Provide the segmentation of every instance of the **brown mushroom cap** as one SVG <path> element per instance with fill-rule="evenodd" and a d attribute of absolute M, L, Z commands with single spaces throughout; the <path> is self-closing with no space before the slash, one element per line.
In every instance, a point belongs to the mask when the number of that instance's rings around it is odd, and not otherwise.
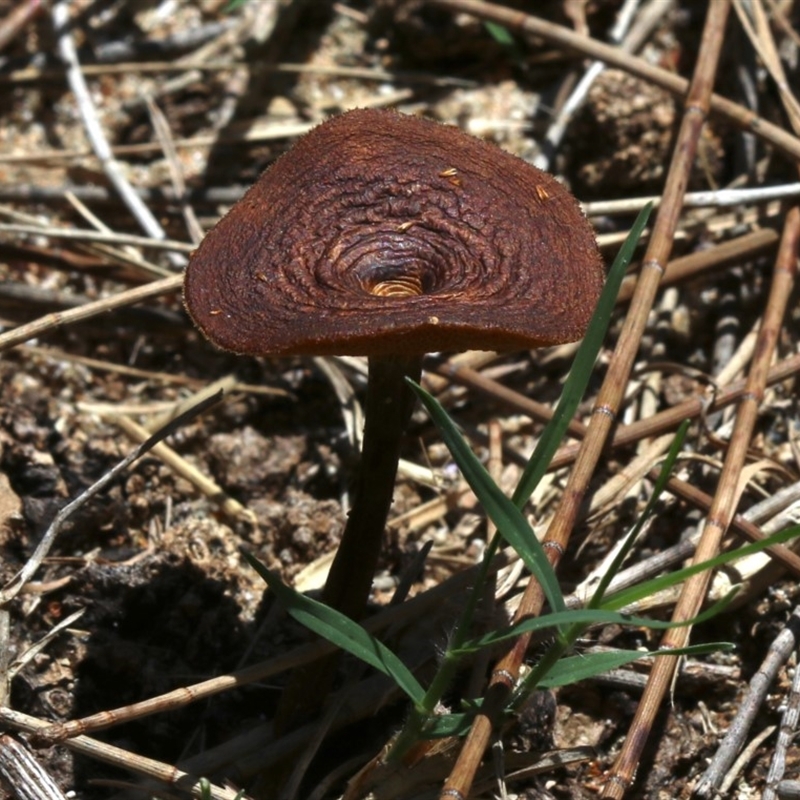
<path fill-rule="evenodd" d="M 573 196 L 551 176 L 490 144 L 448 126 L 390 111 L 356 109 L 317 126 L 276 162 L 210 232 L 191 257 L 185 280 L 185 303 L 195 323 L 212 342 L 226 350 L 254 355 L 410 355 L 442 350 L 519 349 L 571 341 L 582 337 L 601 291 L 605 273 L 592 230 Z"/>

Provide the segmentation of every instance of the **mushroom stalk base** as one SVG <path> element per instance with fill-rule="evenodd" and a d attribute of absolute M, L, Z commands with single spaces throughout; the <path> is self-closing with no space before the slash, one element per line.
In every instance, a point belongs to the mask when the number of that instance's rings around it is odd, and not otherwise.
<path fill-rule="evenodd" d="M 360 618 L 364 613 L 381 548 L 388 514 L 392 502 L 402 437 L 414 406 L 415 396 L 406 382 L 406 376 L 418 381 L 421 373 L 422 357 L 382 357 L 370 357 L 362 450 L 354 492 L 354 501 L 322 594 L 322 602 L 354 619 Z M 325 658 L 294 673 L 281 697 L 275 719 L 276 732 L 289 730 L 318 710 L 333 681 L 336 656 Z"/>
<path fill-rule="evenodd" d="M 418 381 L 421 373 L 421 357 L 371 357 L 369 361 L 369 370 L 362 451 L 354 494 L 354 502 L 322 595 L 322 602 L 354 619 L 363 615 L 381 548 L 387 517 L 392 502 L 402 437 L 414 406 L 415 397 L 406 382 L 406 376 Z"/>

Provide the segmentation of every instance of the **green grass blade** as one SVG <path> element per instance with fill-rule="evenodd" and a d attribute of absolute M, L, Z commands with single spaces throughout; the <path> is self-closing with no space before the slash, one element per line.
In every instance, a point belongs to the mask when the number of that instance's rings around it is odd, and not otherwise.
<path fill-rule="evenodd" d="M 490 21 L 485 21 L 484 26 L 485 28 L 494 40 L 499 44 L 506 47 L 513 47 L 515 43 L 513 38 L 506 27 Z"/>
<path fill-rule="evenodd" d="M 546 428 L 529 462 L 511 501 L 506 498 L 474 455 L 440 404 L 413 381 L 409 382 L 439 429 L 447 446 L 465 478 L 502 536 L 518 553 L 531 573 L 540 583 L 552 609 L 559 612 L 565 608 L 562 593 L 554 572 L 531 528 L 520 511 L 545 471 L 584 392 L 608 325 L 622 279 L 653 206 L 649 203 L 639 214 L 609 273 L 600 301 L 577 355 L 563 394 L 553 418 Z"/>
<path fill-rule="evenodd" d="M 719 614 L 727 607 L 737 592 L 735 588 L 707 609 L 688 621 L 668 621 L 630 615 L 615 611 L 600 609 L 574 609 L 545 615 L 540 617 L 528 619 L 504 629 L 490 632 L 464 643 L 460 649 L 451 651 L 451 655 L 464 655 L 518 636 L 524 633 L 529 633 L 553 627 L 598 624 L 615 624 L 625 626 L 646 627 L 652 629 L 664 630 L 672 628 L 698 625 Z"/>
<path fill-rule="evenodd" d="M 283 583 L 278 575 L 269 570 L 246 551 L 241 551 L 243 556 L 265 581 L 293 618 L 317 634 L 363 661 L 394 680 L 400 689 L 418 706 L 423 700 L 425 691 L 410 671 L 394 653 L 350 618 L 301 594 Z"/>
<path fill-rule="evenodd" d="M 748 544 L 729 552 L 723 553 L 702 563 L 690 566 L 645 582 L 621 591 L 603 599 L 601 607 L 605 609 L 619 609 L 678 584 L 698 573 L 720 566 L 761 551 L 773 545 L 782 544 L 800 536 L 800 526 L 793 526 L 757 542 Z"/>
<path fill-rule="evenodd" d="M 465 478 L 500 534 L 515 550 L 523 560 L 527 568 L 541 584 L 551 608 L 562 611 L 565 607 L 563 596 L 556 575 L 531 527 L 518 507 L 503 493 L 471 450 L 452 421 L 437 400 L 411 380 L 407 378 L 409 384 L 418 396 L 439 430 L 445 443 Z"/>
<path fill-rule="evenodd" d="M 478 706 L 476 704 L 476 709 L 470 713 L 457 713 L 433 716 L 427 722 L 422 732 L 422 738 L 429 739 L 455 737 L 461 737 L 467 734 L 472 724 Z"/>
<path fill-rule="evenodd" d="M 587 331 L 575 357 L 561 397 L 551 420 L 545 428 L 513 494 L 512 501 L 520 508 L 524 506 L 546 471 L 586 390 L 597 356 L 601 347 L 612 315 L 619 289 L 640 237 L 652 210 L 652 203 L 648 203 L 639 214 L 609 271 L 603 291 Z"/>
<path fill-rule="evenodd" d="M 702 655 L 714 652 L 731 650 L 734 646 L 729 643 L 708 643 L 686 647 L 643 652 L 622 650 L 565 657 L 559 661 L 556 669 L 538 683 L 538 688 L 554 688 L 575 683 L 601 674 L 610 670 L 618 668 L 646 657 L 663 655 L 686 656 Z"/>

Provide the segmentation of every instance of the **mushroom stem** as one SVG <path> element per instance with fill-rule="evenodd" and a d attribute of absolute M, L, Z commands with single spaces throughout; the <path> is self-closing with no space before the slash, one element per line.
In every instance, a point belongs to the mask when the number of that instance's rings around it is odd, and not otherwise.
<path fill-rule="evenodd" d="M 402 436 L 412 412 L 415 398 L 405 380 L 408 376 L 418 381 L 421 371 L 421 357 L 380 356 L 370 358 L 362 452 L 356 482 L 353 505 L 322 595 L 322 602 L 353 618 L 363 615 L 380 551 L 387 517 L 392 501 Z"/>
<path fill-rule="evenodd" d="M 353 505 L 322 594 L 322 602 L 355 619 L 363 616 L 380 552 L 387 518 L 393 495 L 402 437 L 413 408 L 415 397 L 406 382 L 406 376 L 418 380 L 421 373 L 422 357 L 381 356 L 370 357 L 362 452 L 357 474 Z M 275 729 L 285 733 L 319 708 L 333 681 L 336 659 L 333 655 L 294 672 L 280 699 L 275 718 Z"/>

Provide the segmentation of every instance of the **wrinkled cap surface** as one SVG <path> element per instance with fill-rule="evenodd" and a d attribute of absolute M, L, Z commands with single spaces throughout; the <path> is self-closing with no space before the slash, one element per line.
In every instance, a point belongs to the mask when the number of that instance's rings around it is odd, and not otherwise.
<path fill-rule="evenodd" d="M 573 196 L 552 177 L 488 143 L 440 123 L 382 110 L 355 110 L 318 125 L 272 165 L 208 234 L 189 260 L 184 291 L 186 307 L 197 326 L 216 346 L 239 353 L 255 355 L 409 355 L 442 350 L 521 349 L 576 340 L 584 334 L 604 282 L 604 269 L 592 230 Z"/>

